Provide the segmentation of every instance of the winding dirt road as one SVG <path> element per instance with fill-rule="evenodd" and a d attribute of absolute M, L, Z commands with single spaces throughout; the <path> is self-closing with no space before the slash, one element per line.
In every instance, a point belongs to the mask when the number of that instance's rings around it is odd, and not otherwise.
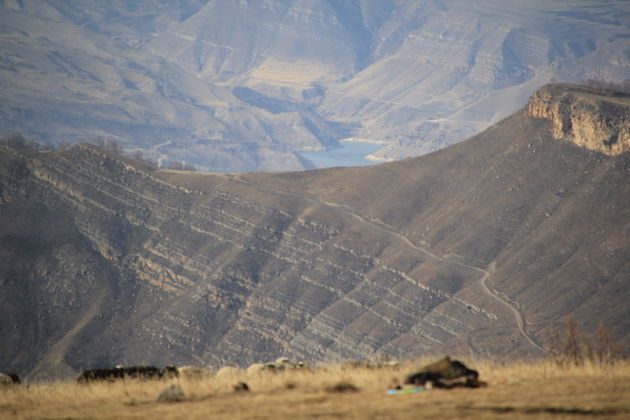
<path fill-rule="evenodd" d="M 490 275 L 489 271 L 476 267 L 467 265 L 471 268 L 475 269 L 483 273 L 483 274 L 479 281 L 484 291 L 487 294 L 510 309 L 516 318 L 517 327 L 522 336 L 533 346 L 542 352 L 545 352 L 545 349 L 538 345 L 534 340 L 527 332 L 525 328 L 525 321 L 523 316 L 519 310 L 508 300 L 503 298 L 487 285 L 487 281 Z"/>

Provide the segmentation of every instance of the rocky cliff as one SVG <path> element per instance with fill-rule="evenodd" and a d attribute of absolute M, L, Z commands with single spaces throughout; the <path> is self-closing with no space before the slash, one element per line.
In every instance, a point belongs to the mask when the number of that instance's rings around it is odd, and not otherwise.
<path fill-rule="evenodd" d="M 571 85 L 560 85 L 556 84 L 545 87 L 536 92 L 530 99 L 527 108 L 530 116 L 549 119 L 553 122 L 553 136 L 558 139 L 564 139 L 573 142 L 579 146 L 594 150 L 610 155 L 620 154 L 630 150 L 630 95 L 618 94 L 604 96 L 599 90 Z"/>
<path fill-rule="evenodd" d="M 630 268 L 629 154 L 607 155 L 552 138 L 552 122 L 520 112 L 464 143 L 425 157 L 372 167 L 286 173 L 222 175 L 159 170 L 85 144 L 52 152 L 0 144 L 0 365 L 33 377 L 71 377 L 79 369 L 117 364 L 250 364 L 284 355 L 312 362 L 375 357 L 387 354 L 403 358 L 444 352 L 489 357 L 541 356 L 552 325 L 570 315 L 588 331 L 604 320 L 628 343 L 628 310 L 625 300 Z"/>

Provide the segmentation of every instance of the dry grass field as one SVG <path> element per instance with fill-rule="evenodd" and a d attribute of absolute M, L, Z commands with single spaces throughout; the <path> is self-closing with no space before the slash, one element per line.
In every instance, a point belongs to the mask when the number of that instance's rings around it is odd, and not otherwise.
<path fill-rule="evenodd" d="M 479 371 L 481 379 L 487 382 L 487 387 L 478 389 L 428 390 L 410 394 L 390 395 L 385 392 L 390 384 L 426 362 L 422 360 L 408 363 L 398 368 L 367 369 L 363 368 L 331 368 L 314 371 L 291 371 L 280 373 L 261 373 L 248 377 L 244 371 L 225 377 L 212 377 L 196 380 L 182 378 L 168 381 L 129 381 L 80 385 L 70 382 L 32 384 L 0 390 L 0 419 L 117 419 L 121 418 L 168 419 L 401 419 L 417 418 L 438 419 L 466 418 L 471 419 L 499 418 L 514 419 L 571 419 L 575 418 L 630 419 L 630 363 L 626 361 L 612 366 L 585 366 L 561 368 L 550 362 L 527 364 L 498 365 L 486 362 L 464 362 Z M 159 402 L 156 397 L 171 383 L 179 384 L 184 392 L 183 400 L 176 402 Z M 240 381 L 244 381 L 250 386 L 250 392 L 235 392 L 232 387 Z M 359 390 L 341 392 L 334 387 L 342 382 L 354 385 Z"/>

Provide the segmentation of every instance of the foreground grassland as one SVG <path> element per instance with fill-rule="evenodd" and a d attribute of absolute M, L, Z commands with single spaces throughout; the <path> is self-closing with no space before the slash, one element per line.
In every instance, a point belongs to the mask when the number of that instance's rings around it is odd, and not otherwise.
<path fill-rule="evenodd" d="M 70 382 L 33 384 L 0 390 L 0 419 L 110 419 L 129 418 L 198 419 L 407 419 L 411 418 L 444 419 L 460 418 L 473 419 L 497 418 L 516 419 L 571 419 L 575 418 L 630 419 L 630 362 L 623 362 L 611 367 L 582 366 L 563 369 L 551 363 L 506 365 L 495 365 L 483 362 L 467 364 L 479 371 L 481 379 L 487 382 L 488 387 L 476 389 L 433 390 L 401 395 L 389 395 L 385 392 L 390 384 L 427 361 L 423 360 L 396 368 L 370 369 L 357 368 L 349 369 L 333 368 L 314 371 L 297 371 L 278 373 L 263 373 L 248 377 L 244 372 L 226 377 L 212 377 L 196 380 L 182 378 L 168 381 L 130 381 L 108 384 L 77 385 Z M 179 384 L 184 392 L 183 400 L 178 402 L 157 402 L 158 393 L 173 382 Z M 233 385 L 243 380 L 251 387 L 249 392 L 234 392 Z M 351 383 L 359 390 L 342 392 L 334 387 L 341 383 Z"/>

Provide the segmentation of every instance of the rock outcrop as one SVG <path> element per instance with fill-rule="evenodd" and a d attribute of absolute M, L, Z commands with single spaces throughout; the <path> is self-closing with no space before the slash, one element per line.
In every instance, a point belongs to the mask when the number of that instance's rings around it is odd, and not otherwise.
<path fill-rule="evenodd" d="M 531 97 L 528 104 L 528 111 L 531 116 L 548 119 L 553 122 L 553 136 L 558 139 L 570 140 L 579 146 L 598 151 L 610 155 L 617 155 L 630 150 L 630 94 L 620 94 L 604 96 L 601 91 L 580 86 L 555 84 L 542 88 Z"/>

